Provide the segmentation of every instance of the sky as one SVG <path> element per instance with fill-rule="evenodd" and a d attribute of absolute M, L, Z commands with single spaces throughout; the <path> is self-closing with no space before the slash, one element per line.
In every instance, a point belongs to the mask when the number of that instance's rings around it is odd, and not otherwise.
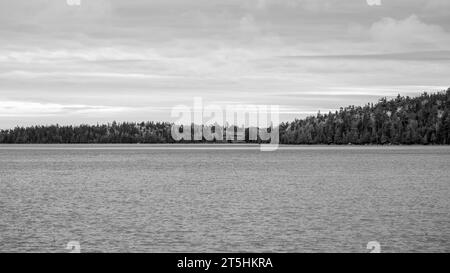
<path fill-rule="evenodd" d="M 425 91 L 432 92 L 447 89 L 450 85 L 450 0 L 206 0 L 81 0 L 80 5 L 68 5 L 77 0 L 0 0 L 0 128 L 5 129 L 16 126 L 59 124 L 92 124 L 119 121 L 174 121 L 170 111 L 179 104 L 192 106 L 194 97 L 201 97 L 204 104 L 230 105 L 241 104 L 264 105 L 279 105 L 281 121 L 337 109 L 351 104 L 362 105 L 399 94 L 413 96 Z"/>

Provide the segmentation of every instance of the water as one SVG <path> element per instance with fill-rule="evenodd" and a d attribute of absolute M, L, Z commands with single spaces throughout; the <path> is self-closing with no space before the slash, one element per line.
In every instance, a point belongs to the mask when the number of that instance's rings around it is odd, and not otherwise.
<path fill-rule="evenodd" d="M 283 148 L 275 152 L 267 153 L 243 146 L 230 150 L 224 146 L 193 149 L 188 146 L 138 146 L 0 146 L 0 252 L 67 252 L 65 247 L 68 241 L 80 241 L 82 252 L 364 252 L 369 241 L 380 241 L 383 252 L 450 252 L 450 147 L 311 147 Z"/>

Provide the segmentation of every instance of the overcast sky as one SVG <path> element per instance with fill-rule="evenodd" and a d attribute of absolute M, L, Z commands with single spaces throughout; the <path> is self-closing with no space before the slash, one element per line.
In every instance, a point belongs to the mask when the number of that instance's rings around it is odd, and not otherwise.
<path fill-rule="evenodd" d="M 283 121 L 314 113 L 318 110 L 327 111 L 351 104 L 363 105 L 368 102 L 376 102 L 380 96 L 415 95 L 423 91 L 437 91 L 450 87 L 450 0 L 382 0 L 382 6 L 369 6 L 366 0 L 107 0 L 81 0 L 81 6 L 69 6 L 65 0 L 0 0 L 0 129 L 21 125 L 60 123 L 65 124 L 91 123 L 113 121 L 171 120 L 170 109 L 179 104 L 192 105 L 194 96 L 202 97 L 205 104 L 280 104 Z"/>

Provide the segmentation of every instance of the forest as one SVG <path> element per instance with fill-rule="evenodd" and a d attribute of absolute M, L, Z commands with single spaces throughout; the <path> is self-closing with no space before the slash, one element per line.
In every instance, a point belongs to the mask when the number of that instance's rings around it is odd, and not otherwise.
<path fill-rule="evenodd" d="M 399 96 L 393 99 L 382 98 L 375 104 L 371 103 L 363 106 L 348 106 L 337 111 L 324 114 L 319 112 L 317 115 L 279 124 L 280 144 L 353 144 L 357 145 L 376 144 L 384 145 L 391 144 L 421 144 L 426 145 L 433 144 L 450 145 L 450 88 L 446 91 L 431 94 L 425 93 L 417 97 Z M 139 123 L 127 122 L 119 123 L 113 122 L 108 124 L 98 125 L 60 126 L 61 125 L 18 127 L 8 130 L 0 130 L 0 144 L 58 144 L 81 143 L 175 143 L 171 136 L 172 123 L 164 122 L 143 122 Z M 249 128 L 245 128 L 245 142 L 262 142 L 260 141 L 249 141 Z M 196 142 L 208 142 L 204 139 Z"/>
<path fill-rule="evenodd" d="M 315 116 L 297 120 L 290 123 L 284 123 L 280 125 L 280 141 L 285 144 L 450 144 L 450 88 L 446 91 L 433 94 L 424 93 L 420 96 L 414 98 L 398 96 L 390 101 L 383 97 L 377 104 L 368 104 L 364 106 L 351 106 L 343 108 L 333 113 L 323 114 L 319 113 Z"/>

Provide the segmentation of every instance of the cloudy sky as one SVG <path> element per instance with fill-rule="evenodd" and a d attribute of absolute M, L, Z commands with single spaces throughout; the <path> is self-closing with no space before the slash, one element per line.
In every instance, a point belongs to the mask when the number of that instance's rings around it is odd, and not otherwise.
<path fill-rule="evenodd" d="M 193 105 L 193 97 L 202 97 L 205 104 L 280 104 L 283 121 L 313 113 L 319 110 L 326 111 L 350 104 L 363 104 L 376 101 L 380 96 L 414 95 L 424 91 L 436 91 L 450 87 L 450 0 L 383 0 L 381 5 L 369 6 L 366 0 L 91 0 L 81 0 L 81 6 L 70 6 L 63 0 L 0 0 L 0 129 L 21 125 L 60 123 L 65 124 L 92 123 L 112 121 L 172 120 L 170 114 L 171 108 L 179 104 Z"/>

